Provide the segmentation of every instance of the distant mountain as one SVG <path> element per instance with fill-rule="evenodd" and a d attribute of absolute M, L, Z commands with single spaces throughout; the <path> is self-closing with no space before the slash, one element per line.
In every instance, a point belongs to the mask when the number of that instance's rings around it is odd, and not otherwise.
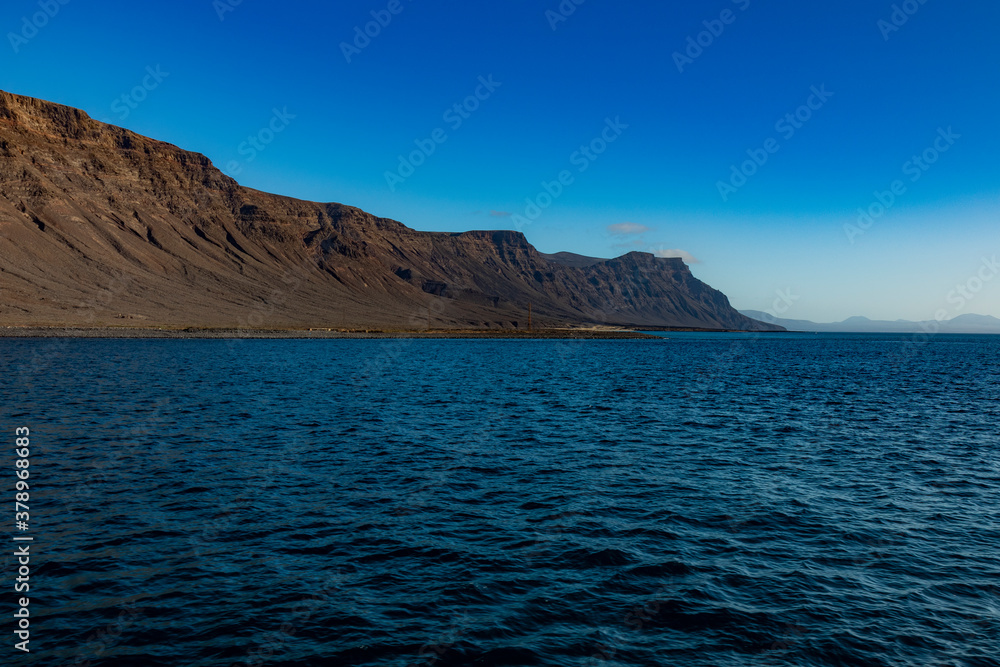
<path fill-rule="evenodd" d="M 285 328 L 526 328 L 530 311 L 536 327 L 601 325 L 750 330 L 776 329 L 738 314 L 725 295 L 695 278 L 684 261 L 635 252 L 607 260 L 564 253 L 544 256 L 516 231 L 422 232 L 346 205 L 303 201 L 248 189 L 222 173 L 204 156 L 97 121 L 77 109 L 0 91 L 0 325 L 226 327 Z"/>
<path fill-rule="evenodd" d="M 741 313 L 749 317 L 781 326 L 793 332 L 918 333 L 923 333 L 938 330 L 942 333 L 985 334 L 1000 334 L 1000 319 L 992 316 L 973 314 L 965 314 L 939 323 L 932 321 L 909 321 L 905 320 L 887 321 L 872 320 L 861 316 L 852 317 L 837 323 L 818 323 L 806 320 L 775 318 L 761 311 L 742 309 Z"/>

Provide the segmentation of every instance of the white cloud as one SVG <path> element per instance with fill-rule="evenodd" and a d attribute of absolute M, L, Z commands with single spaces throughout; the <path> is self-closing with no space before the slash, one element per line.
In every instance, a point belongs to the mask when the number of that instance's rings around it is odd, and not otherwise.
<path fill-rule="evenodd" d="M 667 249 L 661 248 L 655 251 L 655 256 L 663 258 L 679 258 L 688 264 L 696 264 L 701 262 L 687 251 L 679 249 Z"/>

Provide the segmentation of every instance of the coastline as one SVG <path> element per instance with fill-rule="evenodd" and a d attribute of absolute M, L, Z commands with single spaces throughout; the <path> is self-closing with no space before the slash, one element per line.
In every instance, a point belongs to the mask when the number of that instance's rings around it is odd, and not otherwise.
<path fill-rule="evenodd" d="M 626 329 L 541 329 L 532 331 L 508 329 L 468 329 L 392 330 L 370 329 L 347 330 L 322 328 L 304 329 L 254 329 L 186 327 L 182 328 L 156 327 L 77 327 L 7 326 L 0 328 L 0 338 L 83 338 L 106 339 L 513 339 L 536 340 L 559 339 L 594 340 L 664 340 L 663 337 Z"/>

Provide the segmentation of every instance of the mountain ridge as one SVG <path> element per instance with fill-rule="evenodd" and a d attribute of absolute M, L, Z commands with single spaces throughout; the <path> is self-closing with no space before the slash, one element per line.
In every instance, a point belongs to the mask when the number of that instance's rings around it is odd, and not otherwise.
<path fill-rule="evenodd" d="M 428 327 L 525 328 L 530 307 L 536 327 L 601 325 L 756 330 L 776 329 L 739 314 L 724 295 L 696 279 L 682 261 L 635 252 L 603 261 L 567 253 L 541 254 L 517 231 L 422 232 L 344 204 L 311 202 L 246 188 L 218 170 L 206 156 L 93 119 L 79 109 L 0 91 L 0 318 L 6 326 L 103 326 L 326 327 Z"/>
<path fill-rule="evenodd" d="M 750 310 L 741 310 L 746 316 L 754 318 L 766 318 L 766 321 L 780 325 L 790 332 L 855 333 L 929 333 L 1000 334 L 1000 319 L 989 315 L 967 314 L 959 315 L 949 320 L 937 321 L 933 320 L 921 321 L 897 320 L 893 321 L 883 320 L 874 320 L 861 316 L 850 317 L 840 322 L 830 323 L 818 323 L 806 320 L 775 318 L 762 311 Z"/>

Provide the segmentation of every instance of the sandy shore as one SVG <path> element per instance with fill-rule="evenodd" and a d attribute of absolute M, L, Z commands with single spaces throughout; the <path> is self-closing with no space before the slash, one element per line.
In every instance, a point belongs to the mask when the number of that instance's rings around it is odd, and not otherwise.
<path fill-rule="evenodd" d="M 437 330 L 415 331 L 312 329 L 300 330 L 173 328 L 96 327 L 92 328 L 57 327 L 0 327 L 0 337 L 13 338 L 111 338 L 134 339 L 401 339 L 637 339 L 664 340 L 660 337 L 630 330 L 608 329 L 544 329 L 531 331 L 523 330 Z"/>

